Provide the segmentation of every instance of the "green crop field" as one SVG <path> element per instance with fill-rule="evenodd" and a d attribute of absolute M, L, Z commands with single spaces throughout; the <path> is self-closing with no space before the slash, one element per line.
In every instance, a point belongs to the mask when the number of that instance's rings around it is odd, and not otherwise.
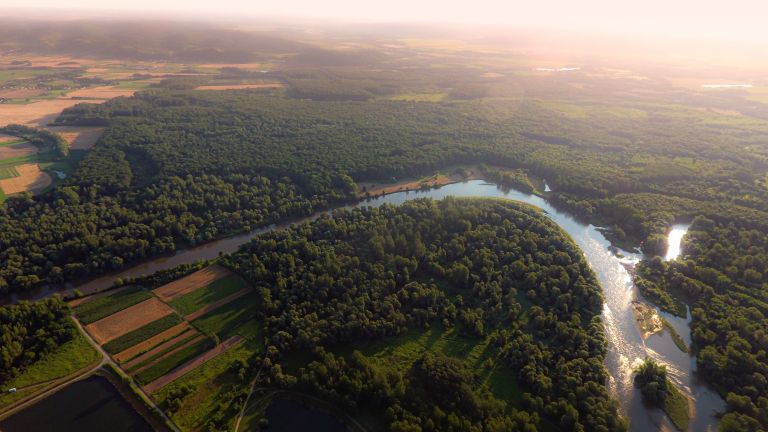
<path fill-rule="evenodd" d="M 258 307 L 258 298 L 255 293 L 250 293 L 205 315 L 191 323 L 205 333 L 215 334 L 221 341 L 235 335 L 239 335 L 245 338 L 256 342 L 261 343 L 262 327 L 260 323 L 255 319 L 256 311 Z"/>
<path fill-rule="evenodd" d="M 231 275 L 215 281 L 208 285 L 198 289 L 177 299 L 170 302 L 170 305 L 176 309 L 181 315 L 187 315 L 240 290 L 245 287 L 244 283 L 237 276 Z"/>
<path fill-rule="evenodd" d="M 18 173 L 13 166 L 0 166 L 0 179 L 6 179 L 16 177 L 19 175 Z"/>
<path fill-rule="evenodd" d="M 176 410 L 167 410 L 175 423 L 183 430 L 197 430 L 202 428 L 208 421 L 221 407 L 222 403 L 226 404 L 235 402 L 232 398 L 232 391 L 242 383 L 231 369 L 232 363 L 249 360 L 258 348 L 255 344 L 246 341 L 235 346 L 200 366 L 153 394 L 153 398 L 162 406 L 166 406 L 173 395 L 180 388 L 190 386 L 195 389 L 195 398 L 185 398 Z"/>
<path fill-rule="evenodd" d="M 104 349 L 111 354 L 118 353 L 151 337 L 183 321 L 178 315 L 172 314 L 159 319 L 115 339 L 103 345 Z"/>
<path fill-rule="evenodd" d="M 159 352 L 139 363 L 131 367 L 126 369 L 127 372 L 132 372 L 136 371 L 162 357 L 171 351 L 180 347 L 190 342 L 200 336 L 200 333 L 190 334 L 163 350 Z"/>
<path fill-rule="evenodd" d="M 78 306 L 74 308 L 76 314 L 79 320 L 85 324 L 89 324 L 103 318 L 141 302 L 152 297 L 151 293 L 139 287 L 131 287 L 123 290 L 112 295 L 96 299 L 92 301 Z"/>
<path fill-rule="evenodd" d="M 135 378 L 140 384 L 147 384 L 164 375 L 184 363 L 203 353 L 214 346 L 213 340 L 206 338 L 165 358 L 156 364 L 136 375 Z"/>

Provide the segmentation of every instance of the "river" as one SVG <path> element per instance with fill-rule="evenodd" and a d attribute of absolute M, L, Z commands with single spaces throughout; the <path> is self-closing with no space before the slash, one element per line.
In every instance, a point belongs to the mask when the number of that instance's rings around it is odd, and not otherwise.
<path fill-rule="evenodd" d="M 478 179 L 423 191 L 399 192 L 374 198 L 344 207 L 349 208 L 364 206 L 378 207 L 386 203 L 399 204 L 418 198 L 442 199 L 448 196 L 505 198 L 524 202 L 540 208 L 578 244 L 596 275 L 604 293 L 603 317 L 609 349 L 605 364 L 610 376 L 609 389 L 620 402 L 621 412 L 631 420 L 631 431 L 674 430 L 673 426 L 660 409 L 644 407 L 639 391 L 634 388 L 632 381 L 632 369 L 648 355 L 666 365 L 673 382 L 694 401 L 696 412 L 690 424 L 693 431 L 715 431 L 717 427 L 716 411 L 722 411 L 726 405 L 719 396 L 694 377 L 695 359 L 677 348 L 666 331 L 644 340 L 634 318 L 631 301 L 641 298 L 628 270 L 642 258 L 641 254 L 625 251 L 615 254 L 609 250 L 610 243 L 596 227 L 578 221 L 568 213 L 556 210 L 542 197 L 513 190 L 504 190 Z M 136 277 L 198 260 L 215 258 L 222 253 L 231 253 L 254 236 L 267 231 L 286 227 L 290 224 L 270 226 L 253 232 L 178 251 L 174 256 L 159 258 L 123 271 L 98 278 L 76 288 L 87 293 L 110 287 L 116 278 Z M 690 341 L 689 320 L 663 314 L 689 345 Z M 670 250 L 667 255 L 677 257 L 680 241 L 687 228 L 679 227 L 670 238 Z M 50 295 L 53 291 L 43 289 L 34 293 L 34 297 Z M 312 220 L 327 212 L 322 212 L 301 221 Z"/>

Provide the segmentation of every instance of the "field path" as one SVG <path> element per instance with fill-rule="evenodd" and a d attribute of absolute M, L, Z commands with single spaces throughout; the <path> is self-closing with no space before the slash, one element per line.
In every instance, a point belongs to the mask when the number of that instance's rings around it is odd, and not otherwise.
<path fill-rule="evenodd" d="M 243 338 L 239 336 L 233 336 L 217 346 L 193 359 L 143 387 L 145 392 L 150 394 L 158 390 L 173 381 L 179 378 L 204 363 L 219 355 L 240 342 Z"/>
<path fill-rule="evenodd" d="M 251 292 L 251 288 L 245 288 L 210 304 L 200 309 L 183 317 L 188 321 L 192 321 L 204 315 L 245 295 Z"/>

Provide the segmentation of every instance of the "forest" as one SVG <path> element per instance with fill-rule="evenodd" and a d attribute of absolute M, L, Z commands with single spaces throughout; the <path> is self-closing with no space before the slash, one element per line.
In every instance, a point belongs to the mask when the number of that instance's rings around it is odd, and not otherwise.
<path fill-rule="evenodd" d="M 261 235 L 232 256 L 225 257 L 223 263 L 246 277 L 259 290 L 262 301 L 256 316 L 265 323 L 269 368 L 267 375 L 273 385 L 314 393 L 356 414 L 373 406 L 386 430 L 402 431 L 428 430 L 467 431 L 538 430 L 550 423 L 567 430 L 609 431 L 627 428 L 605 386 L 607 376 L 603 365 L 606 343 L 600 318 L 602 295 L 594 276 L 575 244 L 538 210 L 514 202 L 448 198 L 442 201 L 416 200 L 402 205 L 339 211 L 311 223 Z M 521 401 L 506 400 L 480 379 L 477 366 L 465 358 L 427 351 L 406 370 L 392 370 L 354 349 L 361 344 L 414 331 L 423 332 L 434 327 L 455 330 L 473 342 L 487 344 L 485 365 L 505 369 L 510 377 L 499 386 L 521 388 Z M 296 356 L 302 357 L 300 369 L 290 370 Z"/>
<path fill-rule="evenodd" d="M 58 298 L 54 298 L 33 302 L 21 302 L 17 304 L 0 307 L 0 337 L 2 342 L 0 346 L 0 382 L 7 382 L 30 365 L 41 360 L 48 354 L 64 343 L 72 339 L 76 329 L 69 316 L 70 312 L 66 304 Z"/>
<path fill-rule="evenodd" d="M 735 95 L 714 96 L 684 91 L 627 99 L 617 93 L 625 81 L 608 82 L 598 90 L 586 77 L 540 80 L 522 76 L 485 82 L 466 69 L 401 72 L 301 68 L 324 57 L 311 49 L 291 59 L 291 69 L 272 74 L 288 86 L 285 94 L 266 95 L 258 91 L 201 92 L 174 80 L 130 98 L 117 98 L 100 105 L 81 104 L 64 111 L 57 125 L 106 126 L 108 130 L 64 184 L 38 197 L 12 196 L 0 209 L 0 291 L 23 290 L 46 284 L 76 281 L 195 244 L 312 213 L 359 198 L 356 184 L 363 181 L 392 182 L 460 164 L 485 164 L 501 170 L 489 170 L 491 179 L 527 190 L 531 183 L 515 173 L 526 172 L 552 186 L 549 201 L 607 229 L 612 242 L 630 248 L 638 245 L 651 257 L 638 268 L 637 283 L 647 297 L 679 315 L 687 304 L 692 308 L 693 350 L 702 372 L 730 404 L 722 423 L 724 430 L 768 428 L 766 336 L 766 298 L 768 207 L 766 130 L 766 110 Z M 666 230 L 672 223 L 694 221 L 679 262 L 665 263 L 652 257 L 664 251 Z M 741 111 L 745 118 L 717 116 L 694 107 L 702 104 Z M 405 93 L 432 94 L 446 92 L 444 100 L 395 99 Z M 307 330 L 283 342 L 287 346 L 321 336 Z M 463 315 L 468 326 L 490 325 L 469 312 Z M 333 57 L 340 65 L 355 65 L 359 58 Z M 511 85 L 525 87 L 526 97 L 516 97 Z M 340 355 L 330 348 L 317 358 Z M 582 92 L 573 91 L 573 84 L 588 84 Z M 382 335 L 394 331 L 382 323 Z M 439 357 L 426 363 L 443 364 Z M 460 371 L 451 365 L 438 366 Z"/>

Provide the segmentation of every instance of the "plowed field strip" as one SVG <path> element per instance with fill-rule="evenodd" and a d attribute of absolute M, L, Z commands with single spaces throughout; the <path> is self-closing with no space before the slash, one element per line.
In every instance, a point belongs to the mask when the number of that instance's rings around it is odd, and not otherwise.
<path fill-rule="evenodd" d="M 183 341 L 188 339 L 193 336 L 199 334 L 196 330 L 191 329 L 176 336 L 171 339 L 164 342 L 141 355 L 123 365 L 123 369 L 129 369 L 134 367 L 162 352 Z"/>
<path fill-rule="evenodd" d="M 228 270 L 218 265 L 213 265 L 155 289 L 154 292 L 159 298 L 166 302 L 169 302 L 197 289 L 205 286 L 232 273 Z"/>
<path fill-rule="evenodd" d="M 185 343 L 169 351 L 162 356 L 154 360 L 131 372 L 132 375 L 135 375 L 155 365 L 160 362 L 165 358 L 194 344 L 206 338 L 206 336 L 202 334 L 198 334 L 197 336 L 192 338 Z"/>
<path fill-rule="evenodd" d="M 113 356 L 114 360 L 120 363 L 124 362 L 164 341 L 168 339 L 176 336 L 186 330 L 190 327 L 187 322 L 183 322 L 156 335 Z"/>
<path fill-rule="evenodd" d="M 250 288 L 246 288 L 239 291 L 217 301 L 210 304 L 203 308 L 189 314 L 184 317 L 187 321 L 192 321 L 208 313 L 245 295 L 249 293 L 252 290 Z"/>

